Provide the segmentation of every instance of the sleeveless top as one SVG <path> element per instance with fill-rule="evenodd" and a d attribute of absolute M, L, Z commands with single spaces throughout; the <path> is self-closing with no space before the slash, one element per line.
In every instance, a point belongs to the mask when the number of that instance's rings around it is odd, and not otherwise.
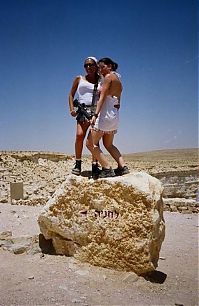
<path fill-rule="evenodd" d="M 119 109 L 113 106 L 119 103 L 118 98 L 115 96 L 108 95 L 105 99 L 105 100 L 100 111 L 99 116 L 96 120 L 95 124 L 93 128 L 96 130 L 99 130 L 108 133 L 108 132 L 112 132 L 116 133 L 118 128 L 119 122 Z M 121 75 L 114 71 L 111 73 L 114 73 L 120 81 Z"/>
<path fill-rule="evenodd" d="M 77 90 L 77 98 L 80 104 L 84 103 L 87 106 L 91 106 L 92 104 L 93 94 L 94 86 L 95 84 L 89 82 L 81 76 L 80 77 L 80 78 Z M 98 85 L 97 90 L 95 96 L 94 105 L 96 105 L 96 104 L 99 99 L 99 89 L 100 85 L 98 81 Z"/>
<path fill-rule="evenodd" d="M 117 97 L 108 95 L 105 100 L 102 106 L 99 116 L 96 120 L 95 124 L 93 128 L 96 130 L 99 130 L 105 132 L 116 132 L 118 128 L 119 120 L 119 111 L 114 105 L 118 104 L 118 99 Z"/>

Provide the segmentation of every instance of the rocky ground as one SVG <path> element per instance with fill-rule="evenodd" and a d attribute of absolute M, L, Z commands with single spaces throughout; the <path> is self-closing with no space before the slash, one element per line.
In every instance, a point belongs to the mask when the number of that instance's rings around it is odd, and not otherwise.
<path fill-rule="evenodd" d="M 74 157 L 59 153 L 41 152 L 0 152 L 0 203 L 4 203 L 11 202 L 10 193 L 10 183 L 19 182 L 23 182 L 23 200 L 18 201 L 17 204 L 30 205 L 45 204 L 71 171 L 74 163 Z M 181 150 L 155 151 L 147 153 L 139 153 L 129 154 L 124 156 L 128 166 L 131 171 L 144 171 L 160 179 L 164 186 L 165 209 L 172 211 L 184 211 L 188 210 L 192 212 L 198 212 L 197 205 L 195 205 L 198 187 L 198 149 L 185 149 Z M 83 157 L 83 175 L 87 173 L 91 168 L 91 161 L 90 156 Z M 117 166 L 111 161 L 113 168 Z"/>
<path fill-rule="evenodd" d="M 31 244 L 27 237 L 34 237 L 40 233 L 36 219 L 42 207 L 36 207 L 0 204 L 0 232 L 11 231 L 13 236 L 13 243 L 8 242 L 6 247 L 1 241 L 2 247 L 0 251 L 0 268 L 1 274 L 0 305 L 4 306 L 19 305 L 56 305 L 63 306 L 79 305 L 83 306 L 108 305 L 131 306 L 158 305 L 172 306 L 176 305 L 191 306 L 198 305 L 198 242 L 197 238 L 198 232 L 198 221 L 197 214 L 185 214 L 166 212 L 164 214 L 166 225 L 166 236 L 162 246 L 158 267 L 154 274 L 145 278 L 130 272 L 126 273 L 83 264 L 71 257 L 42 254 L 35 239 Z M 28 253 L 23 253 L 25 246 Z"/>
<path fill-rule="evenodd" d="M 166 236 L 162 246 L 158 269 L 151 275 L 142 277 L 130 272 L 119 272 L 83 264 L 70 257 L 50 255 L 41 252 L 39 245 L 39 228 L 37 222 L 37 218 L 43 206 L 69 174 L 74 162 L 73 157 L 55 153 L 29 152 L 1 152 L 0 157 L 0 266 L 1 275 L 0 305 L 83 305 L 141 305 L 198 305 L 198 220 L 196 194 L 198 183 L 197 178 L 198 162 L 196 149 L 180 150 L 158 151 L 149 153 L 128 155 L 124 156 L 131 171 L 144 170 L 162 180 L 165 187 L 165 200 L 169 203 L 164 205 L 167 210 L 173 207 L 176 212 L 164 212 L 166 223 Z M 18 182 L 23 180 L 24 190 L 24 200 L 10 201 L 10 182 Z M 85 174 L 90 168 L 90 157 L 84 157 L 83 169 Z"/>

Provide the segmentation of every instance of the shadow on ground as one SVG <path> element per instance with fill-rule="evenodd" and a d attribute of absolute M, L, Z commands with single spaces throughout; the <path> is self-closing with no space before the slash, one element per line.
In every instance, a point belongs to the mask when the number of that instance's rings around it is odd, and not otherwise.
<path fill-rule="evenodd" d="M 156 283 L 163 284 L 165 281 L 167 277 L 168 276 L 164 273 L 160 271 L 154 270 L 156 271 L 149 272 L 145 274 L 139 275 L 142 277 L 146 280 L 151 282 L 152 283 Z M 46 240 L 43 234 L 39 234 L 39 247 L 40 247 L 43 254 L 56 255 L 56 252 L 54 248 L 52 243 L 52 239 Z"/>
<path fill-rule="evenodd" d="M 167 274 L 164 273 L 160 271 L 154 270 L 156 271 L 154 271 L 144 274 L 141 275 L 144 279 L 151 282 L 152 283 L 156 283 L 163 284 L 165 281 L 167 277 Z"/>

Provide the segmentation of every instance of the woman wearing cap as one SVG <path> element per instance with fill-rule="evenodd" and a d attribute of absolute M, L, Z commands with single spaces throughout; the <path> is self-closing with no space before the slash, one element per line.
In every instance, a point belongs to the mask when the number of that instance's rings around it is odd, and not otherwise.
<path fill-rule="evenodd" d="M 122 91 L 122 84 L 120 79 L 120 75 L 116 72 L 118 64 L 113 61 L 109 58 L 103 58 L 98 61 L 99 69 L 100 73 L 104 78 L 103 83 L 100 89 L 100 97 L 97 103 L 96 111 L 94 115 L 91 120 L 92 132 L 93 150 L 92 152 L 95 157 L 100 163 L 102 167 L 102 170 L 99 175 L 99 178 L 110 177 L 117 175 L 121 175 L 129 173 L 129 169 L 125 164 L 124 160 L 120 152 L 117 147 L 113 145 L 114 135 L 117 131 L 119 120 L 119 115 L 120 99 Z M 97 145 L 101 138 L 105 147 L 118 164 L 118 168 L 114 171 L 110 166 L 109 161 Z"/>
<path fill-rule="evenodd" d="M 96 105 L 96 103 L 99 98 L 99 80 L 97 60 L 96 58 L 91 56 L 86 58 L 84 62 L 84 67 L 86 71 L 86 76 L 77 76 L 74 80 L 69 95 L 69 107 L 71 116 L 76 117 L 77 121 L 76 133 L 75 150 L 75 154 L 76 160 L 74 168 L 72 169 L 72 173 L 77 175 L 81 175 L 81 163 L 83 147 L 84 140 L 88 129 L 90 125 L 90 122 L 84 116 L 78 115 L 74 106 L 73 102 L 75 95 L 77 95 L 77 99 L 79 103 L 83 104 L 84 103 L 89 112 L 93 106 L 93 104 Z M 92 173 L 94 174 L 99 172 L 98 164 L 93 159 L 92 166 Z M 88 140 L 87 145 L 88 149 L 92 149 L 90 147 L 92 143 L 91 136 L 90 132 L 88 135 L 89 142 Z"/>

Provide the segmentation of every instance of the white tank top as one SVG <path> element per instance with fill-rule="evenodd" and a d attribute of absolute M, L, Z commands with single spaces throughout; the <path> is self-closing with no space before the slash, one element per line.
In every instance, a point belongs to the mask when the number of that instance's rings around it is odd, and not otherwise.
<path fill-rule="evenodd" d="M 83 103 L 88 106 L 90 106 L 92 105 L 93 93 L 94 88 L 94 84 L 89 82 L 81 76 L 80 77 L 80 78 L 77 90 L 77 98 L 79 102 L 79 103 Z M 99 98 L 99 89 L 100 85 L 98 82 L 98 86 L 97 91 L 95 95 L 95 102 L 94 104 L 95 106 Z"/>

